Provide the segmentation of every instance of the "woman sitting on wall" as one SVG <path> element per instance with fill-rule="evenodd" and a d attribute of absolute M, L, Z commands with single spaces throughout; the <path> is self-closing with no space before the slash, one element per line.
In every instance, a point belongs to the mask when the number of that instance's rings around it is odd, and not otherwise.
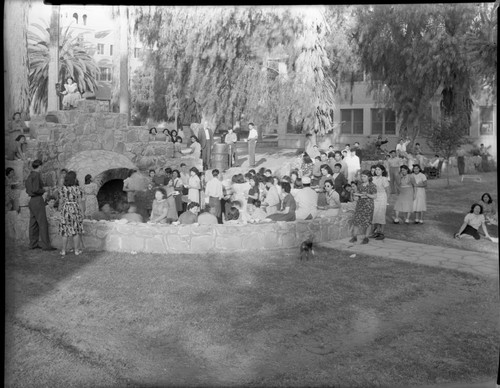
<path fill-rule="evenodd" d="M 77 102 L 82 98 L 78 90 L 78 85 L 74 81 L 72 77 L 68 77 L 67 82 L 64 86 L 65 90 L 61 93 L 64 95 L 62 103 L 63 105 L 63 109 L 66 110 L 74 108 L 77 106 Z"/>
<path fill-rule="evenodd" d="M 295 221 L 296 219 L 295 210 L 296 212 L 296 204 L 295 200 L 291 194 L 291 186 L 289 182 L 282 182 L 281 185 L 282 189 L 281 202 L 281 206 L 280 210 L 275 213 L 268 216 L 267 219 L 274 221 Z"/>
<path fill-rule="evenodd" d="M 157 187 L 155 190 L 155 198 L 152 205 L 152 209 L 150 219 L 147 223 L 156 223 L 167 224 L 167 218 L 169 211 L 169 205 L 166 199 L 166 194 L 165 190 L 161 187 Z"/>
<path fill-rule="evenodd" d="M 200 159 L 201 157 L 201 145 L 199 142 L 198 138 L 194 135 L 193 134 L 190 138 L 191 140 L 191 144 L 189 148 L 181 150 L 181 153 L 185 155 L 190 155 L 195 159 Z"/>
<path fill-rule="evenodd" d="M 335 190 L 333 185 L 333 181 L 331 179 L 327 179 L 324 184 L 327 206 L 318 206 L 317 218 L 318 217 L 331 216 L 335 216 L 339 213 L 341 205 L 339 194 Z"/>
<path fill-rule="evenodd" d="M 155 127 L 151 127 L 153 128 L 150 128 L 149 133 L 149 140 L 151 141 L 155 141 L 156 139 L 156 137 L 158 133 L 156 128 Z"/>

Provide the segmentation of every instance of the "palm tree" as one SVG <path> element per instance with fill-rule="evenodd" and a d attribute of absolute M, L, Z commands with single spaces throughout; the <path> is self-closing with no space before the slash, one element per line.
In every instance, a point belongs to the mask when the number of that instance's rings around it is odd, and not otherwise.
<path fill-rule="evenodd" d="M 92 56 L 94 48 L 79 37 L 73 37 L 69 26 L 60 30 L 59 63 L 59 81 L 64 81 L 66 78 L 71 76 L 77 84 L 80 92 L 89 91 L 94 92 L 97 88 L 97 78 L 99 73 L 99 69 Z M 49 48 L 50 36 L 48 27 L 33 23 L 28 33 L 29 80 L 30 93 L 33 109 L 37 114 L 47 110 L 48 98 L 48 77 L 50 57 L 49 52 Z"/>

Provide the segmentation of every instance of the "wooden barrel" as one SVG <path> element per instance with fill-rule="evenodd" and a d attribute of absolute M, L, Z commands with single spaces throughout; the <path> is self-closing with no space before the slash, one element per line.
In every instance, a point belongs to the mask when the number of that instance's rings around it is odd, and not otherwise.
<path fill-rule="evenodd" d="M 212 168 L 221 171 L 227 170 L 229 167 L 229 152 L 228 145 L 224 143 L 214 143 L 212 150 Z"/>

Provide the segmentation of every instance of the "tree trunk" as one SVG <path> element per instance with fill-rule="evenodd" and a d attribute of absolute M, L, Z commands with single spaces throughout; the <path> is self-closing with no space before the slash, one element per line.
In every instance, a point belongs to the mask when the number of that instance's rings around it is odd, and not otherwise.
<path fill-rule="evenodd" d="M 119 10 L 120 30 L 120 84 L 119 103 L 120 113 L 126 113 L 129 120 L 130 119 L 129 106 L 129 87 L 128 66 L 129 68 L 128 59 L 129 54 L 128 51 L 129 28 L 128 11 L 127 6 L 120 6 Z"/>
<path fill-rule="evenodd" d="M 47 109 L 50 111 L 59 109 L 59 98 L 56 92 L 56 83 L 61 82 L 65 83 L 65 80 L 59 80 L 59 31 L 60 7 L 58 6 L 52 5 L 52 11 L 50 23 L 50 34 L 49 57 L 48 86 L 48 102 Z"/>
<path fill-rule="evenodd" d="M 5 116 L 4 130 L 6 129 L 8 120 L 11 119 L 14 112 L 18 111 L 23 113 L 23 119 L 27 119 L 25 115 L 29 113 L 30 98 L 29 95 L 29 68 L 27 48 L 27 40 L 28 10 L 30 6 L 30 1 L 6 0 L 4 3 L 4 82 Z"/>

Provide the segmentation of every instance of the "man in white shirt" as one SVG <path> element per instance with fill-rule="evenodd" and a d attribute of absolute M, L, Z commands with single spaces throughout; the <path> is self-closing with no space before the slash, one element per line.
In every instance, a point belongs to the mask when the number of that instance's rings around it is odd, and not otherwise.
<path fill-rule="evenodd" d="M 348 173 L 347 177 L 349 183 L 355 180 L 356 175 L 360 169 L 360 163 L 358 155 L 357 157 L 355 150 L 347 152 L 346 156 L 344 160 L 347 166 Z"/>
<path fill-rule="evenodd" d="M 396 153 L 398 157 L 408 158 L 407 157 L 407 146 L 410 142 L 410 140 L 401 138 L 399 142 L 396 147 Z"/>
<path fill-rule="evenodd" d="M 294 197 L 296 202 L 296 219 L 299 220 L 311 219 L 315 217 L 317 213 L 318 193 L 310 187 L 311 183 L 311 179 L 308 177 L 302 177 L 303 189 L 299 189 Z"/>
<path fill-rule="evenodd" d="M 205 198 L 208 198 L 208 203 L 211 209 L 213 209 L 213 213 L 217 218 L 220 224 L 222 224 L 222 215 L 221 200 L 223 197 L 223 187 L 222 183 L 219 178 L 219 170 L 215 168 L 212 172 L 212 178 L 207 183 L 205 189 Z"/>
<path fill-rule="evenodd" d="M 249 129 L 248 140 L 247 138 L 248 143 L 249 163 L 249 167 L 255 167 L 255 151 L 258 134 L 257 130 L 256 130 L 253 121 L 248 124 Z"/>

